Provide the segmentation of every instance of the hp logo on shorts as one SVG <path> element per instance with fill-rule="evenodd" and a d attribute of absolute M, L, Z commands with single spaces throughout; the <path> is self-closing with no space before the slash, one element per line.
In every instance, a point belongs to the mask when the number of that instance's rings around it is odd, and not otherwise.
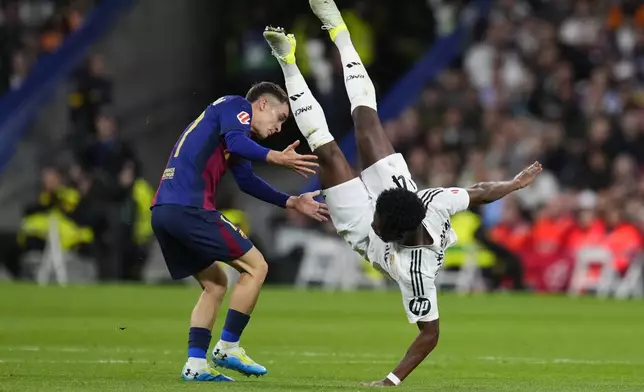
<path fill-rule="evenodd" d="M 420 297 L 417 297 L 412 299 L 409 303 L 408 307 L 410 312 L 415 315 L 420 317 L 425 316 L 430 312 L 431 306 L 429 299 Z"/>

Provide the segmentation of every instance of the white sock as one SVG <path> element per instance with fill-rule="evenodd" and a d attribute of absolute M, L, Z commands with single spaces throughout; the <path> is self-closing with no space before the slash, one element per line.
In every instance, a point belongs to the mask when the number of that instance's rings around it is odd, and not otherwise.
<path fill-rule="evenodd" d="M 278 58 L 277 60 L 281 67 L 285 78 L 287 78 L 301 74 L 298 67 L 297 64 L 290 64 L 286 63 Z"/>
<path fill-rule="evenodd" d="M 343 65 L 345 84 L 346 90 L 351 103 L 351 113 L 359 106 L 365 106 L 377 110 L 376 97 L 375 88 L 358 54 L 353 45 L 348 31 L 340 31 L 335 38 L 335 43 L 340 53 L 341 59 Z"/>
<path fill-rule="evenodd" d="M 193 370 L 198 371 L 199 371 L 206 368 L 207 366 L 207 359 L 203 358 L 201 358 L 189 357 L 187 361 L 188 367 Z"/>
<path fill-rule="evenodd" d="M 285 82 L 291 108 L 296 122 L 300 131 L 305 137 L 312 151 L 334 140 L 328 128 L 328 125 L 322 107 L 312 94 L 304 78 L 298 70 L 296 74 L 287 77 L 285 72 Z"/>

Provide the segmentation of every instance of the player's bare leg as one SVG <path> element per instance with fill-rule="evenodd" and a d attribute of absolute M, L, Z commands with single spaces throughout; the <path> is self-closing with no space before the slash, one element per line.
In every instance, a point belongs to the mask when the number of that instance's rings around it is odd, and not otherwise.
<path fill-rule="evenodd" d="M 299 129 L 306 138 L 311 149 L 318 157 L 319 168 L 318 172 L 323 190 L 327 189 L 354 179 L 356 175 L 329 131 L 324 113 L 319 103 L 312 94 L 295 61 L 296 39 L 291 35 L 286 35 L 283 29 L 267 27 L 264 36 L 278 61 L 284 73 L 286 88 L 290 98 L 290 105 Z"/>
<path fill-rule="evenodd" d="M 213 349 L 212 358 L 215 365 L 237 371 L 247 376 L 253 375 L 258 376 L 268 373 L 266 368 L 252 360 L 239 345 L 239 340 L 244 329 L 250 320 L 250 316 L 257 302 L 260 291 L 268 272 L 268 266 L 262 254 L 254 247 L 237 260 L 228 263 L 240 272 L 240 277 L 231 295 L 229 307 L 221 337 Z"/>
<path fill-rule="evenodd" d="M 246 314 L 251 314 L 256 304 L 263 284 L 268 272 L 268 266 L 262 254 L 255 248 L 253 248 L 239 259 L 229 263 L 232 266 L 241 274 L 236 284 L 230 299 L 230 308 Z"/>
<path fill-rule="evenodd" d="M 209 366 L 206 357 L 211 337 L 211 331 L 215 322 L 216 316 L 226 292 L 227 284 L 227 278 L 225 273 L 218 264 L 214 263 L 212 265 L 194 276 L 202 288 L 202 292 L 191 314 L 188 359 L 182 371 L 182 378 L 187 381 L 233 381 L 232 379 L 216 371 Z"/>
<path fill-rule="evenodd" d="M 345 84 L 348 96 L 351 102 L 351 109 L 354 123 L 359 156 L 362 166 L 366 168 L 395 153 L 394 149 L 383 129 L 377 114 L 375 89 L 357 52 L 352 44 L 349 32 L 336 5 L 333 0 L 309 0 L 311 8 L 321 21 L 324 29 L 328 30 L 331 38 L 340 52 L 344 73 Z M 411 373 L 436 346 L 439 334 L 438 320 L 430 322 L 419 322 L 418 327 L 420 331 L 401 362 L 385 379 L 366 384 L 372 386 L 392 386 L 397 385 Z"/>

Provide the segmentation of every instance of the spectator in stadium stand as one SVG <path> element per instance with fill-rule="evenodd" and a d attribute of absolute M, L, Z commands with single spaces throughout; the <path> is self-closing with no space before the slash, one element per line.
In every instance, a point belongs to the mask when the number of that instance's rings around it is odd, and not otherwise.
<path fill-rule="evenodd" d="M 490 239 L 517 255 L 520 255 L 527 250 L 531 245 L 531 227 L 523 218 L 519 206 L 514 197 L 508 197 L 504 201 L 500 221 L 490 229 Z"/>
<path fill-rule="evenodd" d="M 95 133 L 95 121 L 97 116 L 104 107 L 112 102 L 112 82 L 107 74 L 105 64 L 102 55 L 98 54 L 90 56 L 83 67 L 78 71 L 73 79 L 73 87 L 69 97 L 70 116 L 76 132 L 81 140 L 90 133 Z"/>
<path fill-rule="evenodd" d="M 569 212 L 569 208 L 568 195 L 560 195 L 552 200 L 538 212 L 535 222 L 532 229 L 532 248 L 536 254 L 551 255 L 562 251 L 564 248 L 566 236 L 572 226 L 573 222 Z"/>
<path fill-rule="evenodd" d="M 50 217 L 55 216 L 59 224 L 59 233 L 63 250 L 78 249 L 93 242 L 94 236 L 91 227 L 85 225 L 84 212 L 78 209 L 80 198 L 78 191 L 64 184 L 63 176 L 59 168 L 52 165 L 43 168 L 41 172 L 41 190 L 35 202 L 28 204 L 25 209 L 21 226 L 17 233 L 4 233 L 0 235 L 0 261 L 3 261 L 14 278 L 18 279 L 29 278 L 30 271 L 25 271 L 21 263 L 23 254 L 31 250 L 41 251 L 45 248 L 50 226 Z"/>
<path fill-rule="evenodd" d="M 584 191 L 579 194 L 577 205 L 574 212 L 574 223 L 566 241 L 566 252 L 573 257 L 581 248 L 601 244 L 606 235 L 606 227 L 603 221 L 597 213 L 597 197 L 593 191 Z"/>
<path fill-rule="evenodd" d="M 605 217 L 607 229 L 607 234 L 602 242 L 611 252 L 613 256 L 613 264 L 616 270 L 621 273 L 625 272 L 634 256 L 641 251 L 643 243 L 641 234 L 636 226 L 626 220 L 622 209 L 616 208 L 610 208 L 605 211 Z"/>
<path fill-rule="evenodd" d="M 81 167 L 91 175 L 103 191 L 101 198 L 110 218 L 109 227 L 109 247 L 113 254 L 110 266 L 112 270 L 106 273 L 104 280 L 117 279 L 140 280 L 143 266 L 152 232 L 149 226 L 149 209 L 154 193 L 147 182 L 140 177 L 140 167 L 138 158 L 129 144 L 119 137 L 117 123 L 115 117 L 108 113 L 100 113 L 96 119 L 97 136 L 77 152 L 77 160 Z"/>

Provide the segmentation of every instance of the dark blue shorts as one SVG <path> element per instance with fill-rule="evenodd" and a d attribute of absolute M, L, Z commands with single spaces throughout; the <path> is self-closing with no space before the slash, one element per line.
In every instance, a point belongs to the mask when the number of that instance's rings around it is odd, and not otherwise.
<path fill-rule="evenodd" d="M 152 208 L 152 228 L 159 243 L 169 271 L 173 279 L 181 279 L 195 274 L 207 268 L 216 261 L 229 262 L 239 258 L 246 253 L 253 247 L 252 243 L 240 229 L 228 221 L 220 212 L 176 205 L 158 205 Z"/>

